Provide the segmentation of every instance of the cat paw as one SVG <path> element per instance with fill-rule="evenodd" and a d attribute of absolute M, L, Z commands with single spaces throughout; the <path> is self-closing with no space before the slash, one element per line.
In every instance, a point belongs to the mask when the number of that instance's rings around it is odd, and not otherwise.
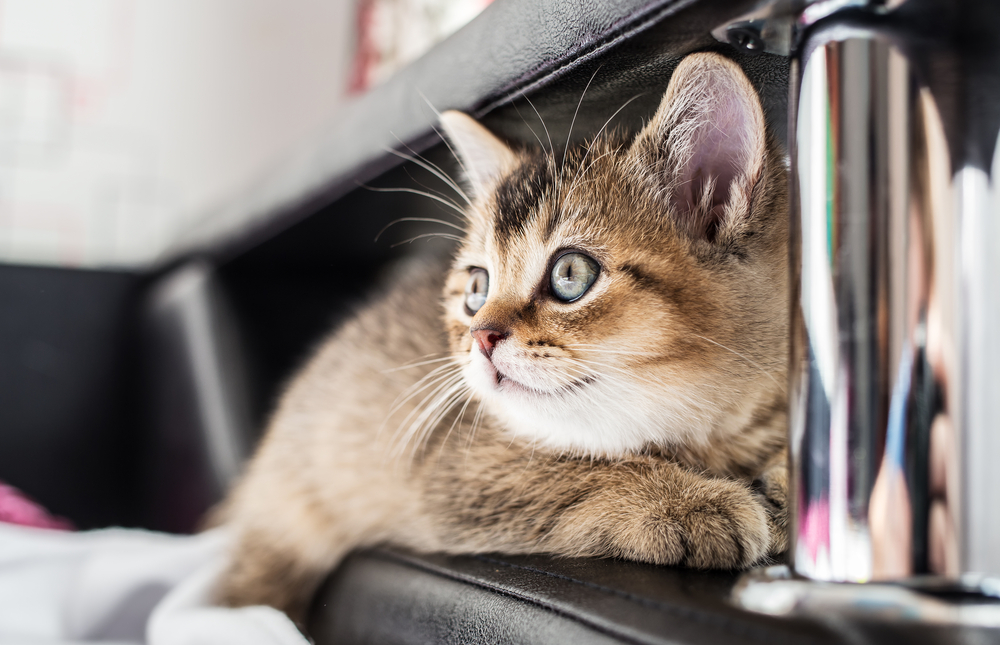
<path fill-rule="evenodd" d="M 766 511 L 770 535 L 769 555 L 776 556 L 786 552 L 789 546 L 788 525 L 788 472 L 786 463 L 780 463 L 770 467 L 757 479 L 753 483 L 753 488 L 758 500 Z"/>
<path fill-rule="evenodd" d="M 656 563 L 672 565 L 679 564 L 700 569 L 732 569 L 748 567 L 767 557 L 772 541 L 772 529 L 769 515 L 759 494 L 738 481 L 712 480 L 679 498 L 671 499 L 653 514 L 647 516 L 620 534 L 618 546 L 623 557 Z"/>

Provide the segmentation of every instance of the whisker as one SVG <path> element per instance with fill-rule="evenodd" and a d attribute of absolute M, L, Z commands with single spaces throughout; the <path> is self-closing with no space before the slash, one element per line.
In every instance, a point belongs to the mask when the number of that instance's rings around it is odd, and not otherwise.
<path fill-rule="evenodd" d="M 459 213 L 465 218 L 466 212 L 452 201 L 440 196 L 426 191 L 405 187 L 376 187 L 363 184 L 359 182 L 358 186 L 374 192 L 387 193 L 408 193 L 426 197 L 438 202 L 454 210 Z"/>
<path fill-rule="evenodd" d="M 608 118 L 594 137 L 589 144 L 585 153 L 581 160 L 579 165 L 582 166 L 587 159 L 594 145 L 600 138 L 607 127 L 616 116 L 632 102 L 644 95 L 646 93 L 639 93 L 629 99 Z M 570 190 L 572 192 L 573 186 L 571 185 Z"/>
<path fill-rule="evenodd" d="M 439 399 L 437 406 L 438 411 L 435 415 L 429 416 L 427 421 L 423 423 L 411 450 L 411 461 L 415 456 L 417 451 L 426 447 L 427 442 L 442 421 L 469 392 L 469 388 L 462 382 L 459 387 L 453 388 Z M 446 440 L 458 417 L 449 429 L 445 437 Z"/>
<path fill-rule="evenodd" d="M 590 365 L 596 365 L 598 366 L 616 370 L 629 377 L 632 378 L 635 376 L 623 368 L 609 364 L 597 361 L 588 360 L 579 358 L 574 358 L 570 360 Z"/>
<path fill-rule="evenodd" d="M 464 232 L 464 228 L 455 224 L 440 219 L 425 217 L 402 217 L 391 222 L 382 228 L 375 237 L 376 243 L 378 240 L 385 231 L 396 224 L 404 222 L 424 222 L 440 224 Z"/>
<path fill-rule="evenodd" d="M 622 350 L 604 349 L 597 345 L 593 346 L 585 345 L 569 344 L 562 347 L 569 349 L 581 349 L 589 352 L 641 357 L 658 356 L 663 355 L 655 352 L 642 352 L 631 350 Z"/>
<path fill-rule="evenodd" d="M 571 182 L 570 188 L 562 199 L 564 203 L 567 202 L 575 190 L 583 187 L 590 183 L 598 181 L 601 178 L 597 177 L 581 181 L 577 181 L 580 179 L 580 175 L 574 176 L 572 184 Z"/>
<path fill-rule="evenodd" d="M 514 433 L 510 433 L 510 440 L 508 444 L 505 449 L 505 451 L 508 451 L 518 438 Z"/>
<path fill-rule="evenodd" d="M 436 127 L 432 127 L 433 131 L 437 134 L 458 164 L 465 178 L 469 176 L 468 170 L 463 161 L 446 136 L 443 135 Z M 438 113 L 438 117 L 440 117 L 440 113 Z"/>
<path fill-rule="evenodd" d="M 475 436 L 475 433 L 481 420 L 483 412 L 483 401 L 480 399 L 476 413 L 473 418 L 473 421 L 470 430 L 469 436 L 466 443 L 466 450 L 470 449 Z"/>
<path fill-rule="evenodd" d="M 512 101 L 511 105 L 513 106 L 516 112 L 522 121 L 536 139 L 539 145 L 539 148 L 544 149 L 544 145 L 535 130 L 531 126 L 521 113 L 516 103 Z"/>
<path fill-rule="evenodd" d="M 407 149 L 412 155 L 410 160 L 424 168 L 442 180 L 467 202 L 471 206 L 471 201 L 459 184 L 439 166 L 422 156 L 411 148 L 397 136 L 392 134 L 403 147 Z M 398 155 L 401 154 L 398 150 L 394 152 Z"/>
<path fill-rule="evenodd" d="M 405 447 L 409 447 L 409 453 L 408 458 L 410 462 L 415 460 L 418 452 L 425 447 L 429 438 L 438 424 L 441 417 L 451 409 L 449 402 L 453 400 L 455 393 L 454 389 L 457 384 L 453 385 L 435 398 L 424 410 L 420 418 L 413 421 L 400 445 L 399 455 L 403 454 Z"/>
<path fill-rule="evenodd" d="M 533 110 L 538 117 L 541 124 L 542 125 L 548 141 L 550 150 L 550 157 L 554 158 L 554 148 L 550 134 L 544 120 L 537 109 L 527 96 L 522 91 L 522 95 L 525 100 Z"/>
<path fill-rule="evenodd" d="M 467 204 L 472 205 L 472 201 L 470 199 L 457 183 L 442 170 L 435 165 L 428 162 L 413 155 L 404 153 L 395 149 L 386 147 L 385 150 L 389 153 L 411 162 L 425 169 L 432 174 L 440 179 L 457 193 Z"/>
<path fill-rule="evenodd" d="M 428 106 L 437 117 L 440 119 L 441 113 L 422 92 L 423 91 L 417 90 L 417 94 L 421 97 Z"/>
<path fill-rule="evenodd" d="M 472 451 L 473 442 L 482 417 L 483 409 L 483 401 L 479 400 L 476 412 L 474 416 L 468 435 L 466 439 L 464 449 L 465 455 L 463 461 L 463 469 L 468 470 L 468 458 Z"/>
<path fill-rule="evenodd" d="M 693 335 L 713 344 L 732 353 L 760 371 L 764 375 L 768 377 L 773 382 L 784 390 L 784 388 L 773 375 L 767 372 L 763 367 L 746 356 L 714 340 L 698 334 Z"/>
<path fill-rule="evenodd" d="M 379 373 L 386 374 L 413 368 L 444 361 L 448 361 L 457 357 L 454 355 L 450 355 L 439 358 L 436 358 L 428 360 L 422 360 L 418 359 L 419 362 L 409 363 L 396 367 L 383 370 Z M 426 358 L 426 356 L 434 356 L 433 353 L 421 358 Z"/>
<path fill-rule="evenodd" d="M 586 153 L 581 161 L 581 165 L 585 161 L 591 150 L 595 141 L 597 141 L 614 118 L 631 103 L 645 94 L 646 93 L 639 93 L 630 98 L 607 119 L 593 139 Z"/>
<path fill-rule="evenodd" d="M 424 400 L 430 400 L 430 404 L 423 407 L 420 413 L 409 425 L 402 438 L 397 454 L 401 455 L 407 445 L 411 446 L 410 455 L 411 461 L 415 456 L 418 448 L 440 421 L 450 410 L 467 388 L 460 376 L 443 384 Z M 418 442 L 413 440 L 419 438 Z"/>
<path fill-rule="evenodd" d="M 452 154 L 453 158 L 457 161 L 463 172 L 467 172 L 464 164 L 446 137 L 440 132 L 436 126 L 432 126 L 433 131 L 436 133 Z M 437 118 L 439 123 L 442 114 L 424 94 L 418 90 L 418 94 L 432 111 Z"/>
<path fill-rule="evenodd" d="M 414 176 L 410 168 L 404 166 L 403 169 L 409 178 L 418 186 L 422 189 L 439 196 L 455 205 L 455 210 L 460 210 L 463 215 L 459 218 L 463 220 L 467 219 L 467 215 L 464 207 L 463 207 L 452 199 L 444 192 L 428 185 Z"/>
<path fill-rule="evenodd" d="M 585 96 L 592 82 L 603 65 L 603 63 L 597 67 L 585 86 L 577 105 L 572 118 L 568 133 L 562 161 L 560 168 L 560 186 L 563 173 L 575 123 L 581 106 Z"/>
<path fill-rule="evenodd" d="M 412 439 L 425 420 L 434 413 L 434 409 L 440 404 L 441 397 L 457 385 L 461 385 L 462 378 L 461 374 L 453 374 L 444 379 L 416 406 L 407 415 L 400 424 L 394 437 L 395 447 L 389 453 L 398 457 Z"/>
<path fill-rule="evenodd" d="M 409 400 L 421 392 L 429 388 L 434 387 L 404 418 L 397 427 L 389 443 L 390 447 L 387 454 L 387 458 L 391 458 L 399 453 L 408 441 L 402 441 L 406 435 L 404 428 L 412 417 L 420 411 L 423 406 L 437 394 L 440 390 L 456 380 L 456 374 L 445 374 L 442 378 L 435 379 L 412 392 L 389 412 L 380 427 L 377 436 L 381 434 L 389 420 Z"/>
<path fill-rule="evenodd" d="M 455 420 L 451 425 L 442 440 L 439 450 L 439 457 L 441 456 L 448 439 L 454 430 L 464 419 L 465 412 L 475 397 L 470 388 L 466 388 L 465 393 L 468 394 L 467 398 Z"/>
<path fill-rule="evenodd" d="M 420 239 L 434 237 L 438 237 L 455 241 L 461 242 L 465 239 L 462 237 L 444 233 L 426 233 L 392 244 L 389 248 L 394 248 L 405 244 L 409 244 Z"/>
<path fill-rule="evenodd" d="M 386 420 L 397 412 L 409 401 L 427 388 L 430 387 L 444 379 L 450 378 L 459 372 L 460 367 L 456 365 L 445 365 L 434 369 L 399 394 L 390 406 Z"/>
<path fill-rule="evenodd" d="M 583 381 L 597 378 L 599 375 L 592 370 L 576 365 L 565 366 L 563 373 L 574 380 L 560 387 L 560 390 L 571 392 L 572 391 L 582 391 L 584 387 Z"/>
<path fill-rule="evenodd" d="M 409 442 L 418 426 L 417 421 L 423 417 L 429 408 L 433 408 L 437 403 L 441 393 L 453 387 L 458 383 L 458 379 L 453 376 L 442 381 L 415 406 L 400 423 L 394 436 L 396 447 L 392 452 L 401 452 Z"/>
<path fill-rule="evenodd" d="M 614 150 L 610 150 L 600 155 L 592 160 L 583 171 L 575 175 L 569 190 L 564 198 L 564 201 L 568 199 L 576 188 L 585 185 L 589 182 L 598 179 L 583 181 L 583 179 L 594 165 L 606 156 L 617 153 L 621 150 L 621 146 L 617 146 Z M 590 149 L 594 144 L 593 140 L 588 147 L 588 155 Z M 580 162 L 582 166 L 583 161 Z"/>
<path fill-rule="evenodd" d="M 448 378 L 460 372 L 462 368 L 461 364 L 455 363 L 437 367 L 400 393 L 390 406 L 386 419 L 387 420 L 412 398 L 428 387 L 442 379 Z"/>
<path fill-rule="evenodd" d="M 523 476 L 527 473 L 533 459 L 538 440 L 537 436 L 532 438 L 531 445 L 531 450 L 528 459 L 522 472 L 519 478 L 523 480 L 526 486 L 529 482 L 528 479 Z"/>

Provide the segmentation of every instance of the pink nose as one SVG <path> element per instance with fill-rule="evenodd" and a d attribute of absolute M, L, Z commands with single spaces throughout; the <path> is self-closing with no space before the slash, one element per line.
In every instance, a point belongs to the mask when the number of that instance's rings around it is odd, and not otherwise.
<path fill-rule="evenodd" d="M 487 358 L 491 357 L 497 343 L 507 337 L 507 334 L 489 329 L 475 329 L 470 332 L 478 345 L 480 350 Z"/>

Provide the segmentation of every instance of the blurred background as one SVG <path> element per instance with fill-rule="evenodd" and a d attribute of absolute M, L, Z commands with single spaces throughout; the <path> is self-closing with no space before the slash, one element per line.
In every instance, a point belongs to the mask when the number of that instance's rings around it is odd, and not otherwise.
<path fill-rule="evenodd" d="M 169 256 L 180 238 L 196 242 L 200 230 L 240 227 L 239 217 L 224 222 L 212 221 L 239 192 L 258 181 L 311 134 L 331 124 L 345 98 L 365 92 L 474 17 L 489 0 L 68 0 L 0 0 L 0 262 L 91 268 L 136 268 Z"/>
<path fill-rule="evenodd" d="M 0 0 L 0 521 L 39 521 L 40 506 L 82 528 L 122 525 L 183 532 L 193 530 L 239 472 L 282 385 L 315 344 L 365 294 L 383 266 L 401 254 L 392 244 L 408 237 L 405 224 L 375 245 L 376 233 L 390 221 L 415 208 L 381 193 L 375 211 L 351 173 L 364 164 L 362 153 L 384 157 L 401 133 L 384 122 L 357 127 L 366 100 L 390 115 L 405 113 L 404 99 L 434 116 L 416 90 L 382 99 L 373 90 L 486 8 L 483 0 Z M 346 169 L 350 196 L 297 226 L 276 218 Z M 412 183 L 411 175 L 397 172 L 383 181 L 391 187 Z M 267 228 L 250 241 L 240 236 Z"/>

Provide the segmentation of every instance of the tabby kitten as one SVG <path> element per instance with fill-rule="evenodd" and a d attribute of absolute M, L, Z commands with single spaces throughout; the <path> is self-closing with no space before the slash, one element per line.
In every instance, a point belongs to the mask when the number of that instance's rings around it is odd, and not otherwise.
<path fill-rule="evenodd" d="M 703 568 L 745 567 L 785 549 L 786 226 L 786 189 L 782 157 L 768 134 L 757 95 L 736 63 L 706 52 L 682 60 L 654 117 L 631 142 L 605 136 L 563 155 L 511 149 L 466 115 L 448 111 L 441 122 L 464 167 L 471 192 L 466 233 L 451 267 L 410 264 L 390 290 L 361 310 L 326 342 L 285 392 L 259 451 L 222 512 L 238 538 L 219 588 L 220 601 L 229 605 L 270 604 L 301 617 L 318 582 L 352 548 L 386 542 L 422 551 L 535 553 L 622 558 Z"/>

